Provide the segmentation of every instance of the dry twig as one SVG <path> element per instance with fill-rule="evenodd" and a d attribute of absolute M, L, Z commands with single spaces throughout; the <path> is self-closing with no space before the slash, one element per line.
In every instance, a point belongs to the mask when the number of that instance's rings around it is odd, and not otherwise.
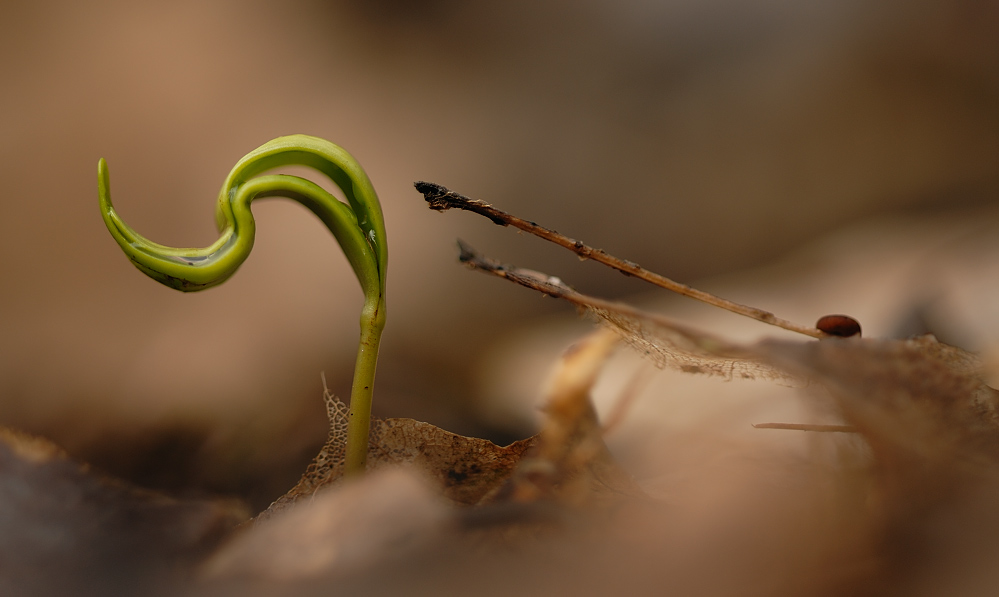
<path fill-rule="evenodd" d="M 652 359 L 661 368 L 668 367 L 689 373 L 705 373 L 731 379 L 736 377 L 790 382 L 794 381 L 791 376 L 758 360 L 743 348 L 719 338 L 708 335 L 659 314 L 644 311 L 623 303 L 609 301 L 579 293 L 556 277 L 539 272 L 501 263 L 480 255 L 459 239 L 460 260 L 471 268 L 498 276 L 553 297 L 566 300 L 597 317 L 618 331 L 629 344 Z"/>
<path fill-rule="evenodd" d="M 568 237 L 550 229 L 499 210 L 484 202 L 466 197 L 438 184 L 420 181 L 415 183 L 416 189 L 423 194 L 431 209 L 442 212 L 452 208 L 460 209 L 479 214 L 502 226 L 512 226 L 568 249 L 584 259 L 592 259 L 628 275 L 633 276 L 671 291 L 756 320 L 816 338 L 826 338 L 827 334 L 816 328 L 804 326 L 779 318 L 767 311 L 733 302 L 675 281 L 645 269 L 636 263 L 615 257 L 599 249 L 592 248 L 580 241 Z"/>

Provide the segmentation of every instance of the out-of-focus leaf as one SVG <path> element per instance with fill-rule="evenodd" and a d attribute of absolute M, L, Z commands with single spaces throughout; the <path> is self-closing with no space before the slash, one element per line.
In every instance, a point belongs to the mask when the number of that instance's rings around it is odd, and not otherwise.
<path fill-rule="evenodd" d="M 999 464 L 999 393 L 982 381 L 983 366 L 976 355 L 925 336 L 904 340 L 857 338 L 799 342 L 770 340 L 748 345 L 737 344 L 660 316 L 621 305 L 602 304 L 585 307 L 619 333 L 632 346 L 659 364 L 688 372 L 719 375 L 729 379 L 734 377 L 817 383 L 828 389 L 845 418 L 877 449 L 935 459 L 959 457 L 963 460 L 983 458 Z"/>
<path fill-rule="evenodd" d="M 776 365 L 818 382 L 829 391 L 846 420 L 864 436 L 884 465 L 896 468 L 912 463 L 924 469 L 929 465 L 961 468 L 999 465 L 999 392 L 985 384 L 980 377 L 982 366 L 975 355 L 939 342 L 931 335 L 905 340 L 850 339 L 793 344 L 771 341 L 763 342 L 754 350 Z"/>
<path fill-rule="evenodd" d="M 247 516 L 245 512 L 228 504 L 174 499 L 109 479 L 70 459 L 60 448 L 43 439 L 0 427 L 0 595 L 100 595 L 149 594 L 149 586 L 168 587 L 183 579 L 184 573 L 220 541 L 224 534 Z"/>
<path fill-rule="evenodd" d="M 449 511 L 445 502 L 407 467 L 385 467 L 362 477 L 348 480 L 343 484 L 320 489 L 308 499 L 254 524 L 211 557 L 203 569 L 204 577 L 213 579 L 233 577 L 287 581 L 306 579 L 339 570 L 352 570 L 387 559 L 405 556 L 426 543 L 447 519 Z"/>
<path fill-rule="evenodd" d="M 604 364 L 619 340 L 618 335 L 606 329 L 600 329 L 572 347 L 563 355 L 547 395 L 544 425 L 534 446 L 524 457 L 506 486 L 494 497 L 494 501 L 532 502 L 542 499 L 554 500 L 566 505 L 583 506 L 625 496 L 638 496 L 643 493 L 632 480 L 614 461 L 603 440 L 603 431 L 592 404 L 590 393 Z"/>

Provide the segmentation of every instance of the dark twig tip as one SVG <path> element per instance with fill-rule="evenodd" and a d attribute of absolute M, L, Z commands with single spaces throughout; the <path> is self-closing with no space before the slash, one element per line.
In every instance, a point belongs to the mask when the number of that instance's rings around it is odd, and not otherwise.
<path fill-rule="evenodd" d="M 472 200 L 464 196 L 454 192 L 442 185 L 434 183 L 422 181 L 418 181 L 414 183 L 415 188 L 422 194 L 432 210 L 441 211 L 445 211 L 451 208 L 465 209 Z"/>
<path fill-rule="evenodd" d="M 436 197 L 447 194 L 450 191 L 445 187 L 432 182 L 420 181 L 415 181 L 414 186 L 419 192 L 423 194 L 428 201 Z"/>
<path fill-rule="evenodd" d="M 484 216 L 499 225 L 506 226 L 510 223 L 506 220 L 509 216 L 485 203 L 462 195 L 438 184 L 424 181 L 416 181 L 413 186 L 424 195 L 430 209 L 441 212 L 454 208 L 471 211 Z"/>

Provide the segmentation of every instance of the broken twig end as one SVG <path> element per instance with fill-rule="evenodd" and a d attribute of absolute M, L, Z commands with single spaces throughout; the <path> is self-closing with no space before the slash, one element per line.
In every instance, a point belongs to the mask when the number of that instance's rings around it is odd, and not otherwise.
<path fill-rule="evenodd" d="M 499 225 L 505 226 L 509 224 L 504 213 L 493 208 L 487 203 L 467 197 L 438 184 L 424 181 L 416 181 L 413 186 L 424 195 L 430 209 L 441 212 L 454 208 L 470 211 L 484 216 Z"/>

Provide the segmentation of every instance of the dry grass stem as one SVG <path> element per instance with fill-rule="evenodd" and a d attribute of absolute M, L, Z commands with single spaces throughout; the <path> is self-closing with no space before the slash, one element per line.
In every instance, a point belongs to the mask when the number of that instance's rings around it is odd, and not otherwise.
<path fill-rule="evenodd" d="M 760 429 L 795 430 L 799 431 L 853 433 L 857 433 L 857 429 L 853 426 L 847 425 L 811 424 L 781 423 L 761 423 L 759 424 L 753 424 L 753 428 Z"/>

